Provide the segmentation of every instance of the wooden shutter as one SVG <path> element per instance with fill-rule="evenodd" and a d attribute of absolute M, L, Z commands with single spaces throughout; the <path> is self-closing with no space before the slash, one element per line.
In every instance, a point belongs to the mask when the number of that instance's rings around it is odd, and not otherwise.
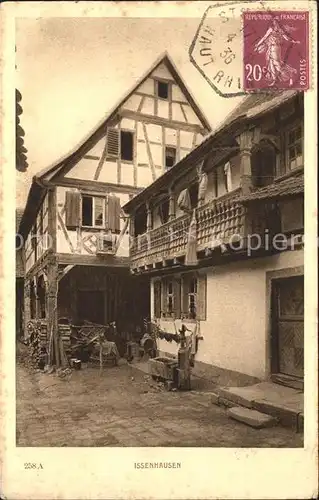
<path fill-rule="evenodd" d="M 118 197 L 114 196 L 108 196 L 107 201 L 107 211 L 106 224 L 106 228 L 112 231 L 113 232 L 120 232 L 120 227 L 121 205 L 120 200 Z"/>
<path fill-rule="evenodd" d="M 173 282 L 174 298 L 174 308 L 175 318 L 179 319 L 181 316 L 181 281 L 179 278 L 175 278 Z"/>
<path fill-rule="evenodd" d="M 188 302 L 189 282 L 189 274 L 185 274 L 182 278 L 182 298 L 181 302 L 182 310 L 182 315 L 186 316 L 187 317 L 189 313 L 188 308 Z"/>
<path fill-rule="evenodd" d="M 160 318 L 161 316 L 161 282 L 158 280 L 154 282 L 154 317 L 156 318 Z"/>
<path fill-rule="evenodd" d="M 107 154 L 108 156 L 119 157 L 120 147 L 119 134 L 119 130 L 114 128 L 107 128 Z"/>
<path fill-rule="evenodd" d="M 206 274 L 199 274 L 197 280 L 197 313 L 196 315 L 198 320 L 206 320 L 206 311 L 207 305 L 206 307 L 207 299 L 207 281 Z"/>
<path fill-rule="evenodd" d="M 79 192 L 68 191 L 66 192 L 65 207 L 66 212 L 65 213 L 65 220 L 67 228 L 74 228 L 79 226 L 80 216 L 80 200 L 81 196 Z"/>

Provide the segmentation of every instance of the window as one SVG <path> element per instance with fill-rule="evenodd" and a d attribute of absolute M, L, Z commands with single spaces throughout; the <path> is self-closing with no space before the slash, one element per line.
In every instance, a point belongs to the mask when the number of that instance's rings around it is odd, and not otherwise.
<path fill-rule="evenodd" d="M 180 277 L 166 277 L 161 279 L 157 279 L 154 283 L 154 316 L 157 318 L 161 317 L 166 318 L 174 318 L 206 320 L 206 274 L 185 273 Z"/>
<path fill-rule="evenodd" d="M 189 283 L 189 286 L 187 291 L 188 299 L 188 317 L 192 318 L 196 318 L 197 304 L 197 280 L 196 278 L 192 278 Z"/>
<path fill-rule="evenodd" d="M 83 195 L 82 199 L 82 225 L 89 227 L 105 227 L 105 197 L 96 197 Z"/>
<path fill-rule="evenodd" d="M 163 309 L 162 312 L 162 316 L 168 318 L 180 318 L 181 312 L 180 304 L 181 300 L 181 282 L 179 278 L 175 277 L 176 278 L 163 278 L 162 283 L 162 290 L 163 296 L 162 305 Z"/>
<path fill-rule="evenodd" d="M 182 276 L 182 303 L 183 309 L 182 313 L 184 317 L 190 319 L 206 320 L 206 275 L 202 274 L 187 273 Z"/>
<path fill-rule="evenodd" d="M 156 94 L 159 98 L 168 100 L 167 99 L 169 98 L 169 85 L 167 82 L 161 81 L 156 81 Z"/>
<path fill-rule="evenodd" d="M 168 169 L 172 167 L 175 164 L 176 160 L 176 148 L 174 147 L 166 147 L 165 150 L 165 168 Z"/>
<path fill-rule="evenodd" d="M 301 124 L 291 129 L 287 132 L 286 139 L 286 157 L 287 167 L 288 171 L 289 171 L 302 166 L 303 164 L 303 139 L 302 128 Z"/>
<path fill-rule="evenodd" d="M 130 131 L 123 130 L 112 128 L 107 128 L 107 141 L 106 150 L 107 156 L 118 158 L 127 161 L 133 161 L 134 145 L 134 133 Z"/>
<path fill-rule="evenodd" d="M 128 161 L 132 161 L 133 159 L 133 133 L 128 131 L 123 131 L 122 129 L 121 134 L 121 159 Z"/>

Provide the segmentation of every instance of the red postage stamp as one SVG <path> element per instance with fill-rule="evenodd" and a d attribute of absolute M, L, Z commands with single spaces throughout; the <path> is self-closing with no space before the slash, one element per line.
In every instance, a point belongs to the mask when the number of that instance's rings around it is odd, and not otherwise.
<path fill-rule="evenodd" d="M 309 13 L 305 11 L 276 11 L 260 12 L 249 11 L 243 13 L 244 57 L 244 90 L 288 89 L 305 90 L 309 89 Z"/>

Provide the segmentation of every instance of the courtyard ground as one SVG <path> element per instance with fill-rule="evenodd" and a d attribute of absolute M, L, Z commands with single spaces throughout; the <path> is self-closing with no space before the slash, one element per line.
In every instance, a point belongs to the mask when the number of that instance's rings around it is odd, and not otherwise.
<path fill-rule="evenodd" d="M 60 446 L 77 447 L 132 446 L 139 447 L 152 446 L 199 447 L 298 447 L 303 446 L 303 435 L 279 426 L 257 430 L 228 418 L 225 410 L 212 404 L 208 393 L 205 388 L 200 391 L 178 392 L 168 392 L 156 384 L 146 375 L 131 365 L 124 362 L 117 367 L 105 367 L 101 375 L 98 368 L 90 367 L 77 371 L 73 371 L 70 377 L 62 379 L 53 374 L 31 371 L 19 357 L 17 364 L 17 377 L 16 440 L 17 446 Z"/>

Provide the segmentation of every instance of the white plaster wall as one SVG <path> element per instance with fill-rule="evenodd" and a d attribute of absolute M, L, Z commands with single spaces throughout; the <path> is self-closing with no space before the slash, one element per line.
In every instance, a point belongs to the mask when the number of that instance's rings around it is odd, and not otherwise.
<path fill-rule="evenodd" d="M 76 230 L 71 230 L 67 229 L 68 238 L 68 242 L 62 229 L 59 229 L 59 220 L 57 214 L 57 253 L 73 253 L 70 247 L 70 241 L 74 253 L 85 255 L 92 255 L 82 246 L 81 248 L 77 248 L 77 234 Z M 60 214 L 65 202 L 66 192 L 71 189 L 77 192 L 77 188 L 69 188 L 58 186 L 57 189 L 57 207 Z M 129 237 L 128 233 L 129 229 L 127 228 L 126 232 L 116 255 L 121 256 L 129 256 Z M 83 239 L 88 236 L 92 236 L 92 242 L 94 244 L 97 233 L 95 231 L 85 230 L 81 230 L 81 238 Z M 122 206 L 129 201 L 129 195 L 126 193 L 109 193 L 115 195 L 120 198 L 121 206 Z M 95 253 L 95 248 L 88 240 L 84 243 Z M 121 222 L 120 229 L 122 230 L 125 223 L 124 219 L 121 218 Z M 65 222 L 65 212 L 61 219 Z"/>
<path fill-rule="evenodd" d="M 139 86 L 138 90 L 139 92 L 149 94 L 154 95 L 154 80 L 150 78 L 148 78 L 143 84 Z"/>
<path fill-rule="evenodd" d="M 223 368 L 240 372 L 263 379 L 267 378 L 267 347 L 268 325 L 267 320 L 268 314 L 266 302 L 266 272 L 290 268 L 303 265 L 303 250 L 284 252 L 275 256 L 229 264 L 207 269 L 207 320 L 201 322 L 201 333 L 205 339 L 199 341 L 199 347 L 196 360 Z M 177 346 L 159 339 L 159 349 L 164 352 L 177 354 Z M 166 331 L 174 333 L 173 321 L 161 320 L 161 325 Z M 189 329 L 193 328 L 195 324 L 189 323 Z M 154 304 L 152 299 L 152 317 Z M 182 323 L 177 321 L 177 327 Z"/>

